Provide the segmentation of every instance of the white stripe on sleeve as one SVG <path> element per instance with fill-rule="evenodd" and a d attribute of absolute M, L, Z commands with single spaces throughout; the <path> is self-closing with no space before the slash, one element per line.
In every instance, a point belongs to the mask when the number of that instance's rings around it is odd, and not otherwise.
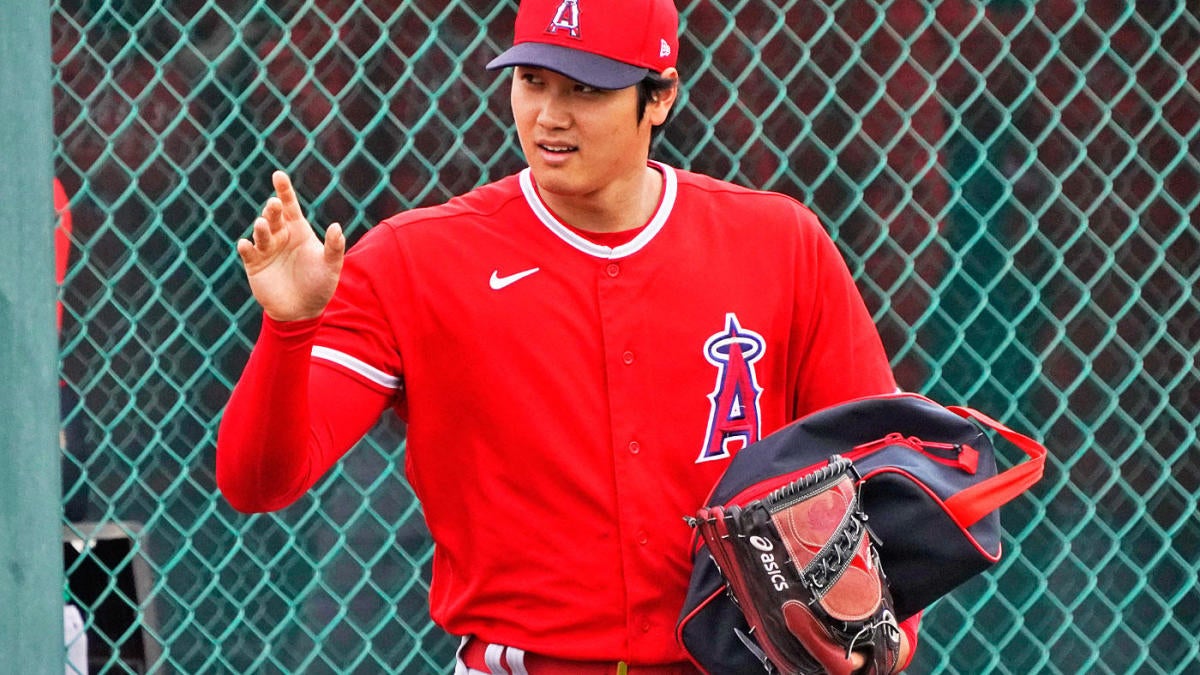
<path fill-rule="evenodd" d="M 401 382 L 400 378 L 389 374 L 343 352 L 321 346 L 313 346 L 311 353 L 312 358 L 322 359 L 339 365 L 377 384 L 388 388 L 395 389 L 399 387 Z"/>

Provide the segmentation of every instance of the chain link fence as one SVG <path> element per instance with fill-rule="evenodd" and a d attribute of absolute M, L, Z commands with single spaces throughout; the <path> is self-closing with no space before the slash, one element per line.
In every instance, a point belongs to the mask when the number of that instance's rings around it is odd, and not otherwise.
<path fill-rule="evenodd" d="M 1056 0 L 681 0 L 684 98 L 653 153 L 670 164 L 795 196 L 813 207 L 836 237 L 874 313 L 902 386 L 947 403 L 969 403 L 1043 439 L 1052 452 L 1043 483 L 1004 511 L 1005 560 L 928 611 L 913 673 L 1180 673 L 1200 671 L 1199 371 L 1200 263 L 1200 16 L 1189 0 Z M 388 418 L 312 493 L 277 515 L 241 516 L 220 500 L 213 478 L 215 424 L 257 332 L 259 317 L 233 250 L 268 194 L 270 169 L 289 169 L 315 223 L 343 222 L 352 241 L 392 212 L 444 199 L 523 166 L 507 110 L 507 80 L 482 68 L 510 40 L 515 3 L 477 0 L 53 0 L 56 171 L 69 193 L 74 224 L 70 268 L 63 286 L 64 554 L 70 597 L 86 614 L 93 673 L 447 673 L 456 643 L 429 622 L 426 601 L 431 552 L 419 507 L 402 477 L 403 426 Z"/>

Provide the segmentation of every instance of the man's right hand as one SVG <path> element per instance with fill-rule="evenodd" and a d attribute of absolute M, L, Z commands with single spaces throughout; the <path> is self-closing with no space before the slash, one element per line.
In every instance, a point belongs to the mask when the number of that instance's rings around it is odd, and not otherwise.
<path fill-rule="evenodd" d="M 346 242 L 340 224 L 329 225 L 323 245 L 303 214 L 289 177 L 283 171 L 276 171 L 271 175 L 276 195 L 268 199 L 261 215 L 255 220 L 251 239 L 240 239 L 237 243 L 237 251 L 243 263 L 252 292 L 268 316 L 277 321 L 290 321 L 313 318 L 320 315 L 334 294 L 342 267 Z"/>

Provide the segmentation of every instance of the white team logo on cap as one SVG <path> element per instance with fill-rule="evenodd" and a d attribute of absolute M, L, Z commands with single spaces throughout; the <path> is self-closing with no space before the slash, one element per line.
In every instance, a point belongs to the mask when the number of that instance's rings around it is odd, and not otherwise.
<path fill-rule="evenodd" d="M 546 31 L 548 33 L 556 33 L 560 30 L 565 30 L 571 37 L 580 38 L 579 11 L 578 0 L 563 0 L 559 5 L 557 10 L 549 26 Z"/>
<path fill-rule="evenodd" d="M 664 39 L 660 39 L 660 45 L 659 58 L 665 58 L 671 56 L 671 48 L 668 42 Z"/>

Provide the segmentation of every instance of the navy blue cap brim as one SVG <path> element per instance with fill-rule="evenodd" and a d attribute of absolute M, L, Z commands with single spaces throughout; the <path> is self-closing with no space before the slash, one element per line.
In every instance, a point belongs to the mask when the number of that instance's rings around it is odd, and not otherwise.
<path fill-rule="evenodd" d="M 628 64 L 588 52 L 550 44 L 527 42 L 513 46 L 487 64 L 487 70 L 493 70 L 514 66 L 527 66 L 545 68 L 559 73 L 584 84 L 601 89 L 623 89 L 639 82 L 650 73 L 649 69 Z"/>

